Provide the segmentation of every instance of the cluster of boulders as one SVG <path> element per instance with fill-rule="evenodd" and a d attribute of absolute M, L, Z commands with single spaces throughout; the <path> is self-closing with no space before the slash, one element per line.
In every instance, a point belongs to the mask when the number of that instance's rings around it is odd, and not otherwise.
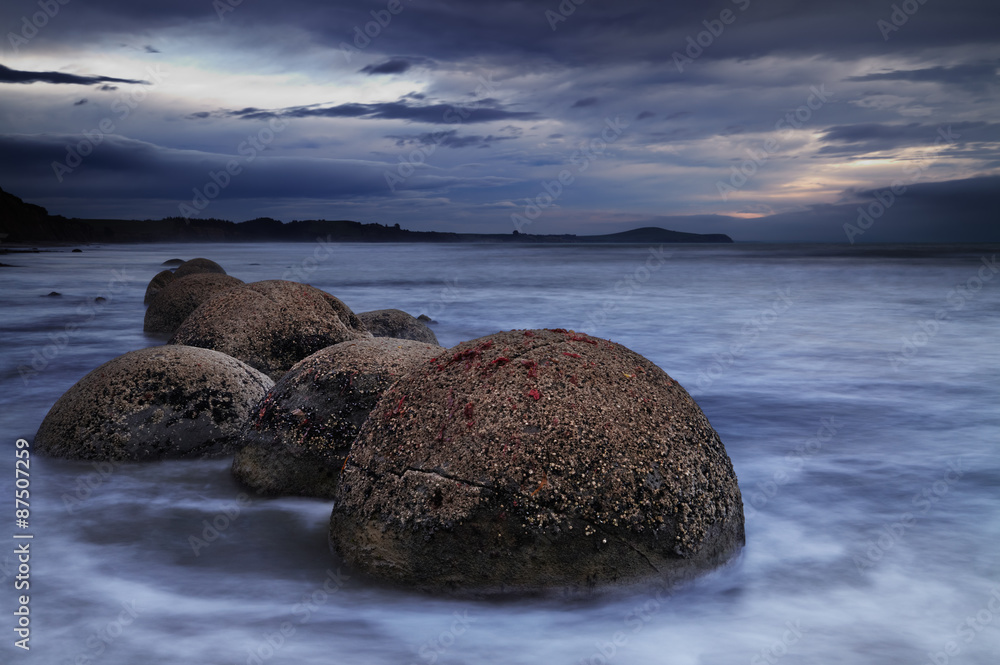
<path fill-rule="evenodd" d="M 154 275 L 146 291 L 145 331 L 170 335 L 168 343 L 119 356 L 85 376 L 56 402 L 36 434 L 35 448 L 54 456 L 95 460 L 137 460 L 234 455 L 232 472 L 239 481 L 264 496 L 300 495 L 332 500 L 330 547 L 354 569 L 406 587 L 466 593 L 533 592 L 551 589 L 582 590 L 651 580 L 679 581 L 729 560 L 745 542 L 742 502 L 733 467 L 720 439 L 690 395 L 655 364 L 619 344 L 564 329 L 506 331 L 443 349 L 425 322 L 396 308 L 356 314 L 338 298 L 308 285 L 278 280 L 244 283 L 207 259 L 193 259 Z"/>

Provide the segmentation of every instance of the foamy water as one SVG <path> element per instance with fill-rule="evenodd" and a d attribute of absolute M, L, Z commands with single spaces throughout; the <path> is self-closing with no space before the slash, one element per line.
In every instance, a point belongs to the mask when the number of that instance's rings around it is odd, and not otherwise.
<path fill-rule="evenodd" d="M 652 248 L 639 246 L 340 245 L 328 257 L 314 245 L 107 246 L 3 257 L 17 268 L 0 268 L 3 350 L 0 493 L 14 496 L 14 440 L 31 438 L 51 404 L 80 377 L 113 356 L 164 341 L 142 333 L 144 287 L 166 258 L 211 257 L 245 282 L 286 276 L 328 290 L 357 311 L 394 307 L 436 318 L 435 333 L 446 346 L 505 328 L 570 327 L 621 342 L 660 365 L 692 393 L 722 437 L 740 480 L 747 516 L 747 547 L 734 563 L 676 591 L 648 590 L 586 602 L 516 601 L 493 603 L 434 599 L 367 584 L 330 554 L 327 544 L 328 501 L 247 497 L 229 476 L 229 460 L 108 465 L 31 458 L 31 652 L 13 647 L 16 567 L 12 538 L 0 557 L 3 662 L 128 664 L 471 663 L 869 664 L 1000 663 L 1000 276 L 989 266 L 999 247 L 846 249 L 816 247 L 712 246 Z M 8 498 L 8 536 L 18 532 Z"/>

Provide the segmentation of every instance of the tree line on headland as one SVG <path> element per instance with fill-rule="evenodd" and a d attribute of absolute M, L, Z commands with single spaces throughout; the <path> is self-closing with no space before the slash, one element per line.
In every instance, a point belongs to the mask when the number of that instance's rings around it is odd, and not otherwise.
<path fill-rule="evenodd" d="M 465 233 L 406 230 L 396 224 L 392 226 L 344 220 L 314 220 L 283 222 L 269 218 L 259 218 L 238 223 L 220 219 L 191 219 L 172 217 L 156 220 L 81 219 L 50 215 L 45 208 L 25 202 L 0 188 L 0 240 L 7 244 L 44 243 L 245 242 L 310 242 L 319 237 L 340 242 L 428 242 L 437 243 L 460 242 L 571 243 L 732 243 L 732 239 L 724 234 L 699 234 L 672 231 L 656 227 L 646 227 L 614 234 L 578 236 L 574 234 L 540 235 L 515 232 L 508 234 Z"/>

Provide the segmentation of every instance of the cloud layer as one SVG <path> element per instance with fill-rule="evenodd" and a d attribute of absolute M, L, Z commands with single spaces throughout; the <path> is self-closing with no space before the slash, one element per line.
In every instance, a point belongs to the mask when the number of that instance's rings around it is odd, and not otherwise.
<path fill-rule="evenodd" d="M 425 228 L 509 233 L 520 217 L 529 233 L 611 232 L 650 222 L 685 231 L 726 232 L 740 239 L 841 241 L 858 205 L 892 185 L 907 188 L 880 222 L 854 238 L 857 242 L 993 238 L 995 222 L 974 220 L 996 210 L 990 189 L 1000 171 L 999 12 L 987 1 L 889 3 L 855 0 L 838 3 L 735 0 L 695 3 L 509 1 L 477 4 L 443 0 L 312 3 L 305 0 L 207 3 L 192 0 L 151 5 L 116 0 L 66 4 L 41 27 L 33 23 L 37 3 L 17 0 L 0 8 L 5 47 L 0 62 L 0 186 L 65 215 L 155 217 L 176 214 L 233 162 L 229 182 L 196 214 L 243 219 L 257 216 L 351 218 Z"/>

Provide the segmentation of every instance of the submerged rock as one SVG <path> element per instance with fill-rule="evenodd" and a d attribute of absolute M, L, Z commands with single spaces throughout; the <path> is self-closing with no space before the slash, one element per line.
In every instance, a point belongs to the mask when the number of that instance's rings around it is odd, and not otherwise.
<path fill-rule="evenodd" d="M 219 293 L 244 284 L 243 281 L 231 276 L 213 273 L 203 273 L 190 275 L 171 281 L 166 287 L 159 291 L 151 301 L 145 314 L 143 330 L 148 333 L 162 333 L 173 334 L 193 311 L 204 302 Z"/>
<path fill-rule="evenodd" d="M 409 339 L 439 346 L 436 336 L 422 321 L 401 310 L 395 309 L 384 309 L 359 313 L 358 316 L 362 321 L 367 329 L 376 337 L 387 337 L 401 339 Z"/>
<path fill-rule="evenodd" d="M 394 384 L 375 407 L 354 444 L 338 485 L 330 525 L 331 546 L 350 566 L 380 579 L 426 590 L 472 593 L 531 592 L 555 588 L 576 590 L 657 580 L 673 583 L 725 562 L 745 544 L 742 501 L 734 470 L 722 442 L 690 395 L 661 369 L 629 349 L 607 341 L 564 330 L 504 332 L 460 344 Z"/>
<path fill-rule="evenodd" d="M 215 295 L 192 312 L 174 334 L 169 343 L 215 349 L 239 359 L 277 380 L 297 362 L 323 348 L 345 341 L 371 337 L 357 316 L 342 302 L 331 295 L 307 285 L 281 280 L 269 280 L 239 286 Z"/>
<path fill-rule="evenodd" d="M 194 274 L 207 273 L 226 274 L 226 272 L 217 262 L 202 258 L 196 258 L 184 262 L 175 270 L 174 275 L 177 278 L 183 277 Z"/>
<path fill-rule="evenodd" d="M 36 435 L 34 444 L 39 453 L 59 457 L 95 460 L 150 460 L 184 457 L 206 457 L 232 453 L 240 444 L 239 432 L 254 408 L 273 383 L 269 378 L 234 358 L 206 349 L 174 345 L 153 347 L 124 354 L 90 372 L 60 397 L 43 421 Z"/>
<path fill-rule="evenodd" d="M 326 348 L 304 359 L 291 368 L 265 396 L 254 415 L 244 428 L 242 436 L 245 444 L 234 459 L 233 472 L 236 478 L 259 493 L 271 495 L 298 495 L 332 498 L 346 456 L 362 424 L 385 390 L 402 375 L 426 362 L 441 351 L 440 347 L 409 340 L 375 338 L 340 343 Z"/>

